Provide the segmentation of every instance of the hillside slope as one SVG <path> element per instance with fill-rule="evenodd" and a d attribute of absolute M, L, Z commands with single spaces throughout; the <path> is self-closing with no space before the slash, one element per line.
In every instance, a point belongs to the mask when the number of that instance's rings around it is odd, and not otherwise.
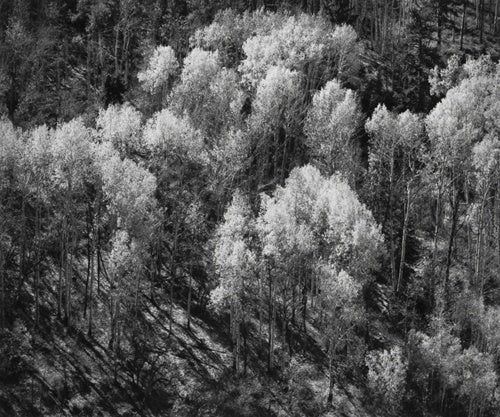
<path fill-rule="evenodd" d="M 122 346 L 129 355 L 126 364 L 108 348 L 106 336 L 89 337 L 79 328 L 66 329 L 57 319 L 45 317 L 39 330 L 29 332 L 25 326 L 33 326 L 33 319 L 22 310 L 18 310 L 18 323 L 12 332 L 4 336 L 3 341 L 9 340 L 9 345 L 3 345 L 2 352 L 5 368 L 0 381 L 0 415 L 13 417 L 30 416 L 224 416 L 344 416 L 369 417 L 378 415 L 367 398 L 362 377 L 343 379 L 335 386 L 333 404 L 327 405 L 328 384 L 327 359 L 321 347 L 320 336 L 311 323 L 307 324 L 308 335 L 303 334 L 292 361 L 283 368 L 278 365 L 270 376 L 266 370 L 266 333 L 259 340 L 257 319 L 252 322 L 249 338 L 251 356 L 244 360 L 249 363 L 245 375 L 235 376 L 232 367 L 232 353 L 227 331 L 228 317 L 215 315 L 207 310 L 194 309 L 189 330 L 186 325 L 186 311 L 179 303 L 174 306 L 172 324 L 169 305 L 159 305 L 150 298 L 151 306 L 144 312 L 135 329 L 123 330 L 142 332 L 146 336 L 139 346 Z M 42 304 L 48 306 L 49 300 L 43 300 Z"/>

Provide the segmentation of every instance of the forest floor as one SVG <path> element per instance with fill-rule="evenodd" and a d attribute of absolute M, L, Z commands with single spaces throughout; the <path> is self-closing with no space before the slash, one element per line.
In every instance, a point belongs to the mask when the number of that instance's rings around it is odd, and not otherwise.
<path fill-rule="evenodd" d="M 335 387 L 332 404 L 327 405 L 329 380 L 326 354 L 321 346 L 321 336 L 311 323 L 307 322 L 307 335 L 297 329 L 294 359 L 276 357 L 275 364 L 276 371 L 271 376 L 267 372 L 267 324 L 260 325 L 256 318 L 249 320 L 248 353 L 246 371 L 235 377 L 227 316 L 220 316 L 199 308 L 193 308 L 189 329 L 187 325 L 187 313 L 182 303 L 175 304 L 170 318 L 170 306 L 144 295 L 151 307 L 144 312 L 138 328 L 124 328 L 123 332 L 146 331 L 152 336 L 149 345 L 134 346 L 129 343 L 122 347 L 127 353 L 128 360 L 124 362 L 109 348 L 107 334 L 95 331 L 93 337 L 89 337 L 84 329 L 73 328 L 67 329 L 57 317 L 46 314 L 55 307 L 43 303 L 40 329 L 31 336 L 25 327 L 20 326 L 17 330 L 22 348 L 23 361 L 29 365 L 12 379 L 0 378 L 0 416 L 18 417 L 33 416 L 206 416 L 280 416 L 307 415 L 367 417 L 376 415 L 366 405 L 366 394 L 361 380 L 343 378 Z M 31 316 L 20 308 L 18 315 L 27 326 L 34 324 Z M 100 313 L 95 311 L 97 323 Z"/>

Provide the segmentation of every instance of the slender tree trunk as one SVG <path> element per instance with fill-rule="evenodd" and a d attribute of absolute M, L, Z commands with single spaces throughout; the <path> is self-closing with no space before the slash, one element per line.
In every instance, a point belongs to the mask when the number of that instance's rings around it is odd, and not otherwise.
<path fill-rule="evenodd" d="M 267 266 L 268 272 L 268 279 L 269 291 L 268 298 L 269 296 L 268 305 L 268 313 L 269 317 L 268 330 L 268 371 L 270 374 L 272 367 L 272 363 L 273 341 L 273 326 L 274 310 L 273 295 L 272 280 L 271 273 L 269 265 Z"/>
<path fill-rule="evenodd" d="M 327 402 L 329 406 L 332 402 L 333 398 L 333 391 L 335 379 L 334 376 L 334 369 L 333 365 L 334 359 L 334 342 L 332 337 L 330 337 L 329 350 L 329 390 Z"/>
<path fill-rule="evenodd" d="M 56 82 L 57 102 L 57 114 L 61 116 L 61 92 L 60 94 L 61 89 L 61 85 L 60 66 L 60 61 L 58 58 L 56 61 Z M 59 54 L 61 53 L 61 49 L 59 46 L 58 49 L 57 53 Z M 58 116 L 58 120 L 59 122 L 59 118 Z"/>
<path fill-rule="evenodd" d="M 236 372 L 236 348 L 235 325 L 235 310 L 234 303 L 232 300 L 229 307 L 229 312 L 230 316 L 229 319 L 229 331 L 231 343 L 232 363 L 232 368 L 233 372 Z"/>
<path fill-rule="evenodd" d="M 71 228 L 73 232 L 71 242 L 71 250 L 69 267 L 68 276 L 69 281 L 68 282 L 67 304 L 68 308 L 67 313 L 67 326 L 70 327 L 72 318 L 71 297 L 72 286 L 73 278 L 73 267 L 74 261 L 76 257 L 76 240 L 77 236 L 75 228 L 76 228 L 74 215 L 72 212 L 71 219 Z"/>
<path fill-rule="evenodd" d="M 4 265 L 4 258 L 5 258 L 1 240 L 0 241 L 0 283 L 1 287 L 0 312 L 0 330 L 5 329 L 5 302 L 6 298 L 5 295 L 5 288 Z M 1 238 L 1 233 L 0 236 Z"/>
<path fill-rule="evenodd" d="M 173 306 L 174 292 L 175 272 L 171 275 L 170 287 L 169 285 L 170 296 L 169 309 L 170 320 L 169 323 L 169 336 L 172 335 L 173 319 L 174 321 L 173 314 Z"/>
<path fill-rule="evenodd" d="M 451 261 L 453 250 L 458 220 L 459 202 L 456 187 L 454 183 L 452 186 L 452 221 L 451 228 L 448 245 L 446 265 L 446 270 L 445 274 L 444 287 L 445 294 L 446 294 L 450 271 Z"/>
<path fill-rule="evenodd" d="M 305 275 L 303 279 L 302 294 L 302 316 L 303 330 L 305 334 L 307 330 L 306 324 L 307 316 L 307 280 Z"/>
<path fill-rule="evenodd" d="M 282 339 L 282 343 L 283 351 L 287 343 L 290 346 L 288 342 L 287 334 L 288 328 L 288 311 L 287 307 L 288 303 L 287 292 L 286 284 L 285 284 L 282 289 L 282 295 L 283 305 L 282 316 L 281 331 Z M 284 359 L 282 356 L 282 360 Z"/>
<path fill-rule="evenodd" d="M 191 324 L 191 309 L 192 289 L 192 264 L 190 260 L 189 276 L 188 287 L 187 313 L 187 329 L 190 330 Z"/>
<path fill-rule="evenodd" d="M 441 411 L 444 411 L 445 407 L 446 390 L 444 386 L 441 389 L 441 400 L 440 407 Z"/>
<path fill-rule="evenodd" d="M 91 270 L 90 272 L 91 266 L 91 244 L 92 246 L 91 239 L 91 204 L 89 201 L 87 212 L 86 224 L 87 236 L 87 267 L 85 287 L 84 306 L 83 313 L 83 317 L 85 318 L 87 317 L 88 301 L 88 297 L 89 285 Z"/>
<path fill-rule="evenodd" d="M 95 231 L 94 224 L 92 224 L 91 227 L 92 234 L 90 252 L 89 256 L 91 261 L 90 262 L 90 278 L 89 297 L 88 310 L 89 308 L 88 325 L 88 337 L 92 337 L 93 313 L 93 292 L 95 273 Z"/>
<path fill-rule="evenodd" d="M 60 259 L 59 272 L 58 289 L 58 293 L 57 314 L 59 320 L 62 316 L 62 296 L 63 276 L 65 268 L 65 245 L 64 243 L 66 238 L 65 235 L 65 219 L 63 219 L 63 223 L 61 228 L 60 237 Z"/>
<path fill-rule="evenodd" d="M 134 301 L 134 310 L 135 316 L 134 327 L 137 323 L 137 320 L 139 308 L 139 294 L 140 286 L 142 271 L 136 275 L 136 283 Z"/>
<path fill-rule="evenodd" d="M 493 7 L 492 0 L 489 0 L 488 8 L 489 20 L 490 29 L 490 33 L 494 33 L 494 12 Z"/>
<path fill-rule="evenodd" d="M 434 231 L 433 244 L 433 252 L 432 257 L 434 261 L 436 258 L 438 245 L 439 235 L 439 230 L 441 215 L 442 188 L 442 185 L 439 179 L 436 202 L 435 217 Z"/>
<path fill-rule="evenodd" d="M 121 310 L 120 308 L 121 304 L 120 295 L 118 294 L 115 299 L 115 310 L 113 324 L 113 342 L 112 347 L 114 355 L 113 354 L 114 360 L 114 381 L 117 382 L 118 366 L 118 357 L 120 349 L 120 339 L 121 335 L 120 328 L 120 318 Z M 117 288 L 118 292 L 121 284 L 119 281 Z"/>
<path fill-rule="evenodd" d="M 409 218 L 411 207 L 411 187 L 409 181 L 407 184 L 407 195 L 403 228 L 401 247 L 401 256 L 399 270 L 398 279 L 396 289 L 396 293 L 398 293 L 400 285 L 402 280 L 404 269 L 405 260 L 406 244 L 407 236 L 408 232 Z"/>
<path fill-rule="evenodd" d="M 279 130 L 274 132 L 274 142 L 273 169 L 273 175 L 271 179 L 273 179 L 277 178 L 278 174 L 278 154 L 279 140 L 280 134 Z"/>
<path fill-rule="evenodd" d="M 126 86 L 128 86 L 129 74 L 130 60 L 129 56 L 129 52 L 130 36 L 127 36 L 126 46 L 125 53 L 125 67 L 124 82 Z"/>
<path fill-rule="evenodd" d="M 467 1 L 469 0 L 464 0 L 463 3 L 462 19 L 460 35 L 460 50 L 463 50 L 464 32 L 465 34 L 466 26 L 466 17 Z"/>
<path fill-rule="evenodd" d="M 21 290 L 25 281 L 26 275 L 26 262 L 27 240 L 27 233 L 26 210 L 26 203 L 24 195 L 22 197 L 21 209 L 22 217 L 22 236 L 21 251 L 21 255 L 19 273 L 19 280 L 18 287 L 17 296 L 20 297 Z"/>
<path fill-rule="evenodd" d="M 496 203 L 497 225 L 497 255 L 498 259 L 497 260 L 498 264 L 497 267 L 499 271 L 500 269 L 500 176 L 497 180 L 496 199 Z"/>
<path fill-rule="evenodd" d="M 114 271 L 109 275 L 110 281 L 110 289 L 109 298 L 110 304 L 109 308 L 110 316 L 110 339 L 108 344 L 108 348 L 113 352 L 115 352 L 116 338 L 117 317 L 118 303 L 118 298 L 117 289 L 119 288 L 119 284 L 115 281 L 116 279 Z"/>
<path fill-rule="evenodd" d="M 262 277 L 263 273 L 259 273 L 258 281 L 259 285 L 258 310 L 259 308 L 259 340 L 263 339 L 262 338 L 262 333 L 263 313 L 262 302 L 263 298 Z M 499 238 L 499 242 L 500 244 L 500 239 Z"/>
<path fill-rule="evenodd" d="M 162 266 L 161 258 L 160 253 L 160 239 L 159 236 L 155 245 L 154 254 L 151 256 L 155 258 L 152 262 L 152 271 L 149 282 L 149 295 L 152 300 L 154 296 L 154 287 L 156 282 L 158 282 L 158 278 L 161 276 Z"/>
<path fill-rule="evenodd" d="M 288 142 L 289 141 L 288 134 L 285 134 L 284 147 L 283 149 L 281 169 L 281 182 L 283 183 L 285 179 L 286 163 L 287 148 Z"/>
<path fill-rule="evenodd" d="M 437 4 L 438 10 L 437 25 L 438 39 L 437 44 L 439 49 L 441 48 L 442 42 L 442 38 L 443 18 L 443 4 L 445 0 L 438 0 Z"/>
<path fill-rule="evenodd" d="M 40 209 L 38 203 L 37 205 L 35 217 L 35 222 L 36 238 L 35 242 L 36 246 L 35 273 L 35 328 L 38 329 L 39 327 L 39 296 L 40 274 L 40 264 L 41 260 L 40 251 Z"/>
<path fill-rule="evenodd" d="M 479 0 L 480 2 L 480 43 L 483 43 L 484 31 L 485 13 L 484 6 L 485 8 L 484 0 Z"/>
<path fill-rule="evenodd" d="M 247 375 L 248 359 L 248 355 L 247 334 L 247 329 L 245 317 L 245 314 L 243 314 L 242 327 L 243 338 L 244 352 L 244 370 L 243 372 L 245 376 Z"/>
<path fill-rule="evenodd" d="M 388 32 L 388 26 L 389 28 L 388 21 L 389 1 L 390 0 L 384 0 L 384 11 L 383 24 L 382 45 L 382 54 L 386 51 L 387 36 L 390 36 Z"/>
<path fill-rule="evenodd" d="M 473 259 L 472 250 L 472 231 L 471 223 L 467 222 L 466 228 L 467 240 L 467 259 L 468 265 L 472 265 L 472 257 Z M 466 207 L 469 207 L 470 205 L 469 195 L 468 178 L 466 178 L 464 186 L 465 190 L 465 201 Z"/>
<path fill-rule="evenodd" d="M 95 258 L 96 265 L 94 265 L 97 275 L 97 295 L 99 295 L 101 290 L 100 284 L 101 276 L 101 230 L 100 226 L 101 212 L 101 195 L 99 190 L 99 192 L 96 204 L 97 205 L 96 210 L 95 227 L 95 233 L 96 247 L 93 249 L 96 253 L 96 260 Z"/>
<path fill-rule="evenodd" d="M 476 12 L 476 28 L 477 30 L 480 26 L 480 4 L 481 0 L 475 0 Z"/>
<path fill-rule="evenodd" d="M 86 38 L 87 42 L 86 55 L 86 69 L 87 67 L 86 75 L 86 97 L 88 101 L 90 98 L 91 85 L 91 81 L 92 71 L 90 71 L 91 67 L 91 47 L 92 41 L 91 43 L 92 37 L 91 32 L 88 32 Z"/>
<path fill-rule="evenodd" d="M 70 247 L 70 233 L 73 237 L 74 233 L 75 235 L 73 218 L 72 207 L 70 207 L 71 191 L 71 179 L 68 184 L 68 189 L 66 199 L 67 215 L 71 216 L 70 217 L 69 226 L 69 232 L 71 233 L 66 232 L 66 240 L 65 244 L 66 248 L 66 255 L 65 262 L 66 260 L 65 271 L 65 324 L 68 328 L 70 326 L 70 322 L 71 290 L 71 257 L 73 253 L 73 247 Z"/>
<path fill-rule="evenodd" d="M 241 344 L 240 325 L 241 327 L 240 319 L 240 315 L 239 306 L 236 306 L 235 310 L 235 321 L 234 325 L 235 339 L 235 347 L 234 345 L 235 350 L 234 354 L 235 360 L 235 371 L 238 376 L 240 373 L 240 362 L 241 348 Z"/>
<path fill-rule="evenodd" d="M 396 263 L 395 258 L 394 235 L 394 223 L 393 219 L 394 215 L 393 211 L 393 198 L 394 176 L 394 167 L 395 161 L 394 150 L 393 146 L 390 165 L 389 190 L 389 224 L 390 252 L 391 274 L 391 278 L 393 285 L 393 289 L 396 290 Z"/>
<path fill-rule="evenodd" d="M 499 6 L 499 0 L 496 0 L 495 3 L 494 20 L 494 33 L 496 34 L 498 30 L 498 24 Z"/>
<path fill-rule="evenodd" d="M 119 73 L 119 61 L 118 57 L 119 43 L 119 37 L 120 31 L 119 24 L 117 24 L 115 28 L 115 44 L 114 51 L 115 71 L 115 77 L 118 77 Z"/>
<path fill-rule="evenodd" d="M 476 239 L 476 247 L 475 266 L 474 270 L 475 280 L 475 284 L 479 286 L 479 282 L 481 273 L 481 258 L 483 247 L 482 243 L 483 241 L 484 216 L 485 203 L 488 191 L 488 186 L 487 189 L 484 193 L 481 203 L 480 215 L 478 223 L 478 227 Z M 479 293 L 482 297 L 483 291 L 483 286 L 481 281 L 481 285 L 479 287 Z M 478 289 L 476 286 L 476 290 Z"/>
<path fill-rule="evenodd" d="M 125 70 L 124 71 L 124 82 L 125 86 L 127 85 L 128 69 L 128 40 L 129 38 L 128 33 L 127 22 L 124 23 L 124 28 L 122 32 L 122 41 L 121 62 L 120 67 Z"/>
<path fill-rule="evenodd" d="M 174 285 L 176 280 L 176 269 L 175 260 L 177 247 L 177 243 L 179 227 L 179 222 L 176 218 L 175 222 L 173 245 L 170 262 L 170 272 L 171 276 L 170 285 L 170 316 L 169 331 L 169 335 L 173 334 L 172 333 L 173 319 L 174 289 Z"/>

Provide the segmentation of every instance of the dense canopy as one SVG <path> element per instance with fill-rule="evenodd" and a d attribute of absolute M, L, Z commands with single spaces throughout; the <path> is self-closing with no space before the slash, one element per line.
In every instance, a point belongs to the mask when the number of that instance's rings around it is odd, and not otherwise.
<path fill-rule="evenodd" d="M 500 413 L 500 67 L 498 60 L 498 1 L 310 1 L 264 2 L 120 0 L 34 1 L 0 0 L 0 367 L 0 415 L 171 416 L 393 416 L 494 417 Z"/>

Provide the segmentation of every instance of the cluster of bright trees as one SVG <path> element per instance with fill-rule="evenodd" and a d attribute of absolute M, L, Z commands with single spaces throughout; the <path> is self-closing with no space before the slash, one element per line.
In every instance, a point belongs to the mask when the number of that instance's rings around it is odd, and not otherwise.
<path fill-rule="evenodd" d="M 154 304 L 170 310 L 171 333 L 174 303 L 186 306 L 186 326 L 190 328 L 192 304 L 228 314 L 235 373 L 248 374 L 249 337 L 266 352 L 268 371 L 286 368 L 304 334 L 318 332 L 329 359 L 330 401 L 340 362 L 362 371 L 366 365 L 370 391 L 396 413 L 403 407 L 472 416 L 493 415 L 498 408 L 497 370 L 500 357 L 500 271 L 500 67 L 487 56 L 461 64 L 453 57 L 445 69 L 435 70 L 429 82 L 441 101 L 428 115 L 390 111 L 381 103 L 371 115 L 363 114 L 356 90 L 363 49 L 352 26 L 335 26 L 319 15 L 258 12 L 238 14 L 228 9 L 191 38 L 191 50 L 182 61 L 170 46 L 159 46 L 147 56 L 138 77 L 143 89 L 144 114 L 129 104 L 109 106 L 91 120 L 77 118 L 53 128 L 42 126 L 22 131 L 5 118 L 0 122 L 0 328 L 11 329 L 19 305 L 28 310 L 33 333 L 45 328 L 57 317 L 70 329 L 78 329 L 108 345 L 115 358 L 125 361 L 138 337 L 146 340 L 143 312 Z M 376 281 L 390 292 L 385 319 L 393 324 L 403 344 L 369 352 L 372 287 Z"/>
<path fill-rule="evenodd" d="M 239 12 L 263 9 L 275 11 L 282 10 L 320 14 L 334 24 L 351 24 L 369 48 L 363 59 L 364 71 L 360 76 L 363 82 L 359 91 L 366 106 L 374 106 L 380 101 L 419 111 L 428 111 L 433 104 L 428 95 L 427 71 L 434 66 L 436 60 L 452 51 L 466 51 L 487 50 L 498 41 L 499 28 L 498 17 L 500 8 L 498 0 L 366 0 L 144 0 L 140 2 L 129 0 L 3 0 L 0 5 L 0 107 L 16 124 L 30 127 L 45 123 L 55 126 L 56 122 L 89 113 L 93 117 L 100 106 L 137 96 L 136 72 L 144 54 L 158 44 L 170 44 L 178 57 L 184 58 L 190 51 L 189 39 L 195 30 L 210 23 L 217 12 L 229 7 Z"/>

